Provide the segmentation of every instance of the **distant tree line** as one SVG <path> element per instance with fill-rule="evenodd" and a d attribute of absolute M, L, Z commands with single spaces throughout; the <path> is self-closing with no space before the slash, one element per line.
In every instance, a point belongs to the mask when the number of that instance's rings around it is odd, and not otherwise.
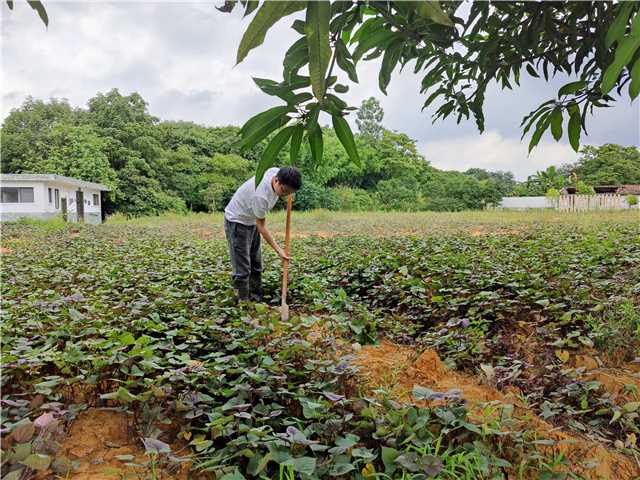
<path fill-rule="evenodd" d="M 30 98 L 6 117 L 1 129 L 2 155 L 2 173 L 54 173 L 106 184 L 113 189 L 104 203 L 107 213 L 118 212 L 133 216 L 158 214 L 166 211 L 195 212 L 222 210 L 238 186 L 253 174 L 269 138 L 240 154 L 239 128 L 235 126 L 207 127 L 184 121 L 161 121 L 148 113 L 148 105 L 139 94 L 124 95 L 114 89 L 105 94 L 99 93 L 89 100 L 87 108 L 72 108 L 66 100 L 53 99 L 47 102 Z M 584 147 L 578 163 L 539 173 L 519 184 L 511 172 L 492 172 L 475 168 L 462 172 L 437 170 L 418 152 L 415 141 L 405 134 L 385 129 L 382 123 L 384 113 L 375 98 L 364 101 L 357 113 L 358 134 L 355 139 L 361 159 L 359 166 L 350 161 L 332 128 L 324 128 L 324 161 L 320 164 L 313 162 L 309 148 L 303 143 L 296 165 L 303 171 L 305 182 L 295 201 L 296 209 L 372 210 L 376 209 L 414 211 L 421 210 L 452 211 L 483 208 L 497 203 L 501 197 L 509 195 L 543 195 L 552 186 L 564 186 L 572 175 L 589 184 L 614 183 L 640 183 L 640 155 L 637 148 L 614 145 Z M 289 150 L 285 147 L 279 154 L 279 165 L 289 164 Z"/>

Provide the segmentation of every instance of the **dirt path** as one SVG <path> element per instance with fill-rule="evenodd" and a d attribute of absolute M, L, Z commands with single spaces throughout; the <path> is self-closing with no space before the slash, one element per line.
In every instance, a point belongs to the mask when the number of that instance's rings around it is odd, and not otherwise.
<path fill-rule="evenodd" d="M 640 466 L 630 458 L 617 452 L 609 450 L 601 444 L 574 436 L 557 428 L 546 422 L 527 409 L 517 397 L 517 392 L 503 393 L 491 387 L 482 384 L 475 378 L 455 372 L 447 368 L 433 350 L 427 350 L 418 356 L 413 349 L 384 341 L 376 346 L 364 346 L 356 355 L 355 363 L 360 369 L 361 375 L 368 389 L 384 388 L 397 400 L 418 405 L 426 405 L 426 401 L 417 401 L 412 398 L 413 385 L 419 385 L 440 392 L 446 392 L 453 389 L 462 390 L 462 396 L 468 403 L 471 420 L 475 423 L 484 423 L 487 412 L 483 404 L 495 401 L 502 405 L 513 405 L 518 430 L 531 430 L 537 433 L 541 439 L 556 440 L 556 445 L 540 448 L 547 453 L 563 453 L 571 462 L 571 471 L 590 480 L 610 479 L 629 480 L 640 478 Z M 490 410 L 496 412 L 496 408 Z"/>

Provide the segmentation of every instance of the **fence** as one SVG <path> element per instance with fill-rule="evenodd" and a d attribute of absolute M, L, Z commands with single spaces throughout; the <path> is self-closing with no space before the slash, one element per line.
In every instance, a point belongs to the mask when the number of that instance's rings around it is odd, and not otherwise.
<path fill-rule="evenodd" d="M 626 200 L 622 195 L 616 194 L 579 195 L 574 195 L 569 194 L 560 196 L 557 201 L 557 210 L 562 211 L 577 212 L 595 210 L 620 209 L 624 209 L 629 208 Z"/>

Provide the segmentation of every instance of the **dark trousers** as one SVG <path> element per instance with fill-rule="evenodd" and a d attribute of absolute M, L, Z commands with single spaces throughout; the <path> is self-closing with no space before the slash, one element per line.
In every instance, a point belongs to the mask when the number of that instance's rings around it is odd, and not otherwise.
<path fill-rule="evenodd" d="M 250 299 L 258 301 L 262 300 L 262 287 L 261 276 L 262 270 L 261 247 L 261 242 L 260 235 L 255 225 L 251 226 L 229 221 L 225 218 L 224 225 L 226 237 L 229 245 L 229 249 L 232 268 L 232 276 L 234 287 L 237 290 L 238 300 L 244 300 Z"/>

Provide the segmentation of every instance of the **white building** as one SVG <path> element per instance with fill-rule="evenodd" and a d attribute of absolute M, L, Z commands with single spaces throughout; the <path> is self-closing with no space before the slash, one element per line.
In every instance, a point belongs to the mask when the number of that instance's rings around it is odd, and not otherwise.
<path fill-rule="evenodd" d="M 84 181 L 68 177 L 52 174 L 0 174 L 0 221 L 16 220 L 23 217 L 45 219 L 60 216 L 67 221 L 82 221 L 93 224 L 99 224 L 102 220 L 102 204 L 101 191 L 110 191 L 110 188 L 102 184 Z"/>

